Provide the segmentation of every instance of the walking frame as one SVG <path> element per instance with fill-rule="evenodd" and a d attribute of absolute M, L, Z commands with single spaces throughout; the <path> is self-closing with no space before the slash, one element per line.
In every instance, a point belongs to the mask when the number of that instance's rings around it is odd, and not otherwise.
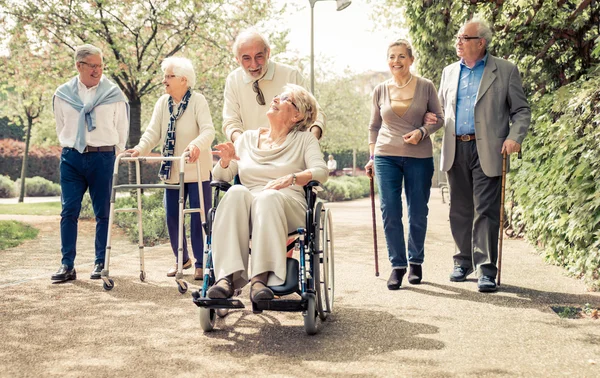
<path fill-rule="evenodd" d="M 184 214 L 200 213 L 201 224 L 205 224 L 205 217 L 199 158 L 195 163 L 197 171 L 199 199 L 200 207 L 184 209 L 185 196 L 184 181 L 185 165 L 189 158 L 189 152 L 184 152 L 180 157 L 133 157 L 128 153 L 122 153 L 117 156 L 114 165 L 108 229 L 104 268 L 101 273 L 104 290 L 113 290 L 114 282 L 109 276 L 109 268 L 112 236 L 111 231 L 115 213 L 130 212 L 137 213 L 138 221 L 138 245 L 140 261 L 140 281 L 145 282 L 146 276 L 144 257 L 144 249 L 142 219 L 142 189 L 179 189 L 179 217 L 178 240 L 178 260 L 175 278 L 180 294 L 187 292 L 188 284 L 183 278 L 183 248 Z M 179 161 L 179 184 L 141 184 L 140 163 L 147 161 Z M 131 190 L 136 189 L 137 195 L 137 208 L 127 208 L 115 209 L 116 192 L 120 190 Z M 118 185 L 118 170 L 121 162 L 135 162 L 136 183 Z"/>

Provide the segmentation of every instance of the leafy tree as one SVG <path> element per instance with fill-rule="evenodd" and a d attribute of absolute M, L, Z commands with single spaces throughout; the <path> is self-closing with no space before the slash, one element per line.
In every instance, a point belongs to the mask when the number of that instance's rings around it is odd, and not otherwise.
<path fill-rule="evenodd" d="M 39 123 L 44 112 L 48 113 L 48 107 L 51 103 L 52 92 L 56 86 L 55 73 L 65 66 L 64 56 L 52 54 L 49 46 L 32 44 L 28 39 L 22 25 L 17 24 L 8 45 L 11 55 L 2 57 L 1 61 L 4 68 L 0 73 L 0 90 L 3 94 L 4 100 L 0 106 L 0 114 L 8 118 L 14 123 L 25 130 L 25 147 L 23 155 L 21 171 L 20 189 L 18 202 L 23 202 L 25 194 L 25 183 L 27 174 L 28 156 L 33 126 Z M 18 51 L 19 59 L 15 58 Z"/>
<path fill-rule="evenodd" d="M 387 6 L 381 7 L 378 16 L 390 24 L 402 22 L 408 26 L 413 44 L 420 57 L 419 67 L 422 74 L 439 84 L 443 66 L 457 60 L 454 48 L 454 37 L 462 24 L 476 14 L 489 21 L 495 30 L 494 37 L 490 50 L 493 54 L 513 61 L 518 65 L 523 75 L 525 88 L 529 93 L 538 92 L 542 94 L 579 79 L 589 68 L 598 63 L 598 38 L 600 31 L 600 4 L 592 0 L 446 0 L 425 0 L 421 1 L 403 0 L 385 0 Z M 395 12 L 386 12 L 389 7 L 397 13 L 399 9 L 403 10 L 403 17 L 391 17 Z"/>
<path fill-rule="evenodd" d="M 74 1 L 66 2 L 58 0 L 27 0 L 18 2 L 0 0 L 0 5 L 8 16 L 28 25 L 28 31 L 41 41 L 56 41 L 73 51 L 76 45 L 83 43 L 91 43 L 103 48 L 106 67 L 105 74 L 117 83 L 128 99 L 131 107 L 131 121 L 128 145 L 132 146 L 138 142 L 141 132 L 142 98 L 156 92 L 162 81 L 160 62 L 166 57 L 177 54 L 189 57 L 197 64 L 198 88 L 212 88 L 231 66 L 232 59 L 229 47 L 240 29 L 245 28 L 273 15 L 272 0 L 182 0 L 175 3 L 144 0 L 135 1 L 129 0 Z"/>

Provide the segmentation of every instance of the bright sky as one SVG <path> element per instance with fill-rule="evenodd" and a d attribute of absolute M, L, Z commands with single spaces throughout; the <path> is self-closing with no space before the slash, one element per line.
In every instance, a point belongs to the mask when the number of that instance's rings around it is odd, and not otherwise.
<path fill-rule="evenodd" d="M 389 29 L 372 21 L 370 17 L 374 4 L 367 4 L 365 0 L 353 0 L 350 6 L 341 11 L 336 11 L 336 1 L 318 1 L 314 7 L 315 61 L 321 57 L 330 57 L 335 68 L 340 74 L 348 67 L 356 73 L 367 71 L 388 71 L 386 56 L 387 45 L 392 41 L 401 37 L 407 37 L 407 32 L 399 29 Z M 297 50 L 300 56 L 310 56 L 310 5 L 308 0 L 284 0 L 289 3 L 306 4 L 298 11 L 292 11 L 285 16 L 285 26 L 290 29 L 288 49 Z"/>

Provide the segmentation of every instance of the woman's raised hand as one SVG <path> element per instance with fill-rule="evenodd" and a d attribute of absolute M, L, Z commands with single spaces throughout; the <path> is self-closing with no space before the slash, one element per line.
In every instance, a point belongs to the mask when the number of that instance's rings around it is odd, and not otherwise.
<path fill-rule="evenodd" d="M 210 154 L 219 156 L 220 162 L 222 168 L 227 168 L 231 160 L 239 160 L 239 158 L 236 154 L 234 144 L 231 142 L 226 142 L 224 143 L 218 144 L 213 147 L 217 150 L 216 151 L 212 150 Z"/>

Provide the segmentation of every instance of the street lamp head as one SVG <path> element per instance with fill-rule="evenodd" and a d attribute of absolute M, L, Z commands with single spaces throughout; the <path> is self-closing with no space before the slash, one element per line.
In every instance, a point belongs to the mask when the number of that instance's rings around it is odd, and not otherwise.
<path fill-rule="evenodd" d="M 351 0 L 336 0 L 337 7 L 337 11 L 340 11 L 345 9 L 346 8 L 351 4 Z"/>

